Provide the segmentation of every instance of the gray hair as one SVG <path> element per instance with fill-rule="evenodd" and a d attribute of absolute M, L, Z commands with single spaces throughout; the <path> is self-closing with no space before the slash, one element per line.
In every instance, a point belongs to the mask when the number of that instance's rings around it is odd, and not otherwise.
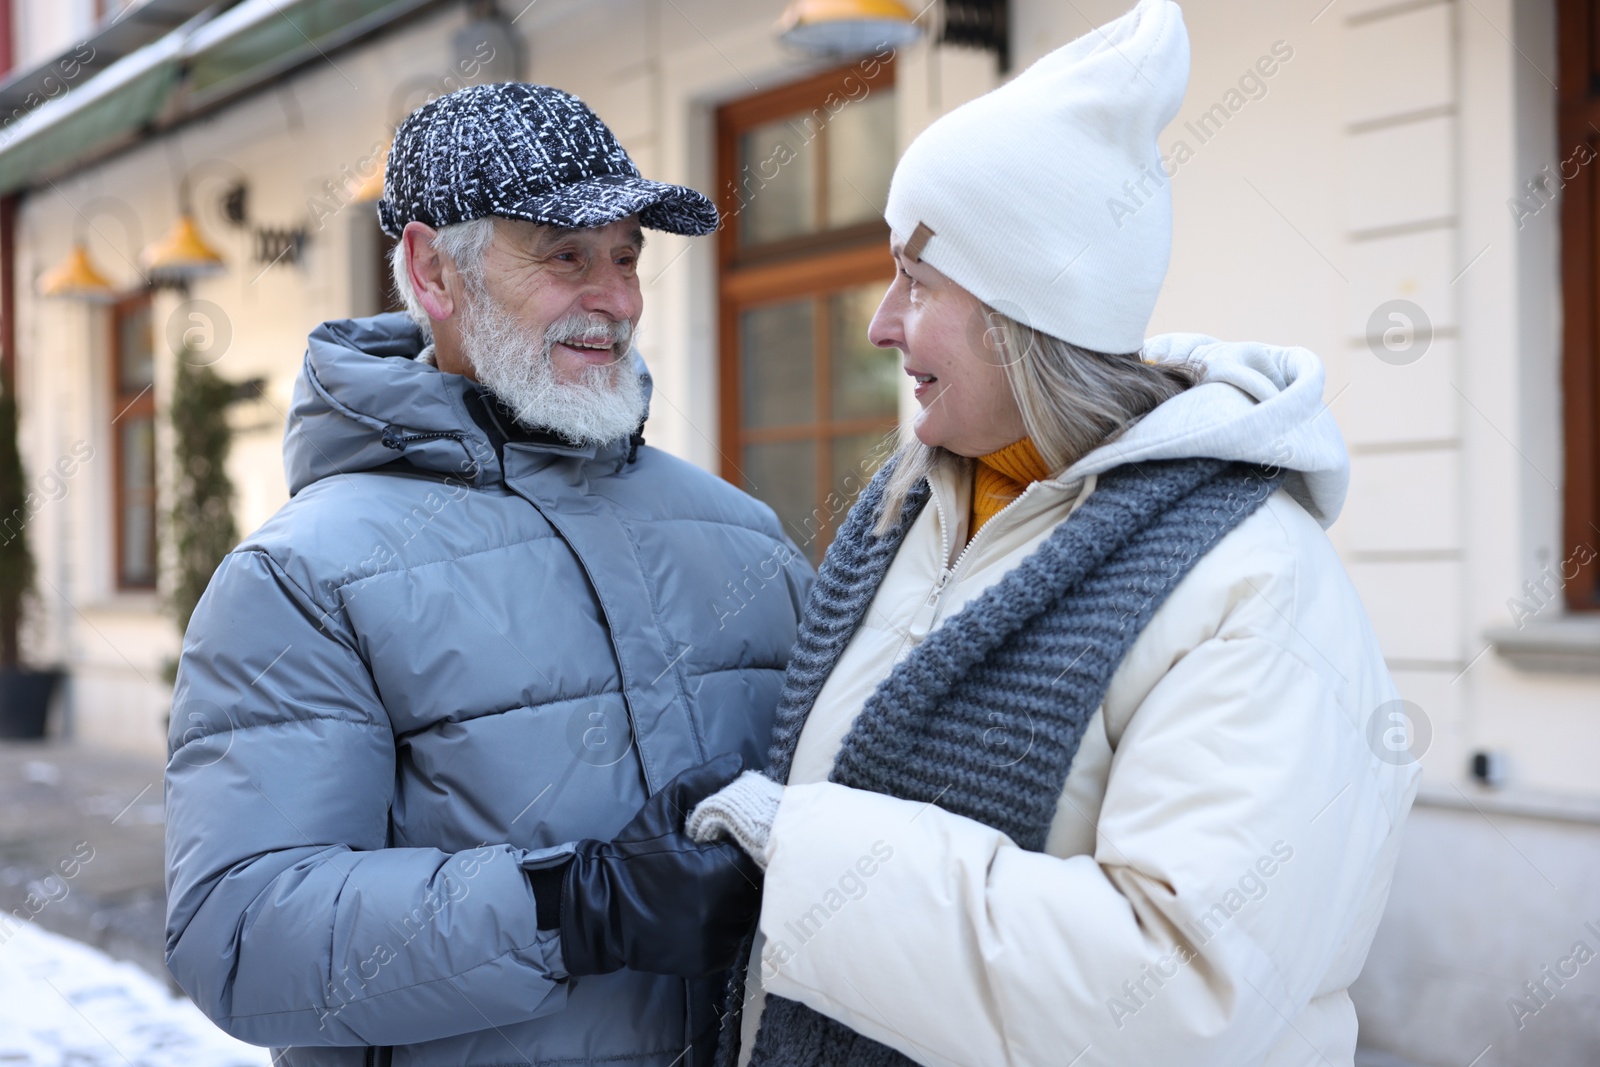
<path fill-rule="evenodd" d="M 1114 439 L 1151 410 L 1199 382 L 1199 368 L 1186 363 L 1144 362 L 1140 353 L 1106 354 L 1087 349 L 1031 328 L 985 305 L 985 355 L 992 351 L 1002 364 L 1027 434 L 1052 472 L 1060 473 L 1094 449 Z M 900 426 L 896 468 L 885 487 L 884 505 L 874 532 L 882 537 L 895 525 L 909 493 L 936 469 L 949 466 L 964 474 L 971 471 L 974 461 L 942 448 L 922 444 L 909 421 Z"/>
<path fill-rule="evenodd" d="M 438 228 L 431 243 L 433 249 L 446 255 L 451 259 L 469 291 L 475 294 L 483 288 L 483 257 L 495 233 L 494 217 L 489 216 Z M 409 264 L 405 242 L 401 239 L 391 252 L 390 259 L 394 287 L 411 319 L 431 338 L 431 321 L 418 299 L 409 277 Z"/>

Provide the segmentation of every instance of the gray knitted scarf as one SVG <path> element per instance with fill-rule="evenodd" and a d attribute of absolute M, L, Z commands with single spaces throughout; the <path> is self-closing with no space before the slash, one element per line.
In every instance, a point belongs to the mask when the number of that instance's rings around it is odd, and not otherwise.
<path fill-rule="evenodd" d="M 934 805 L 1002 831 L 1023 848 L 1040 852 L 1081 738 L 1120 662 L 1151 616 L 1202 555 L 1259 507 L 1278 485 L 1278 473 L 1210 458 L 1130 464 L 1101 476 L 1096 491 L 1025 560 L 933 632 L 893 670 L 868 700 L 844 741 L 829 781 Z M 770 774 L 786 782 L 799 736 L 821 688 L 850 640 L 907 532 L 930 496 L 925 482 L 909 497 L 892 532 L 880 538 L 871 533 L 882 508 L 887 466 L 865 490 L 827 553 L 810 598 L 777 711 Z M 768 996 L 750 1067 L 899 1067 L 915 1061 L 795 1001 Z M 738 1009 L 725 1014 L 720 1064 L 737 1057 Z M 736 968 L 727 1004 L 742 1004 L 744 967 Z"/>

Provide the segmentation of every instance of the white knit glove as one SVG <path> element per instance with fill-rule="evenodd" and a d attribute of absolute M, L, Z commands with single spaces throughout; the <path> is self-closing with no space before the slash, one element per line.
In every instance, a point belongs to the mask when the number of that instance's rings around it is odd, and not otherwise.
<path fill-rule="evenodd" d="M 746 771 L 726 787 L 702 800 L 692 811 L 687 821 L 687 832 L 698 843 L 707 843 L 725 837 L 731 838 L 765 870 L 770 831 L 783 796 L 784 787 L 759 772 Z"/>

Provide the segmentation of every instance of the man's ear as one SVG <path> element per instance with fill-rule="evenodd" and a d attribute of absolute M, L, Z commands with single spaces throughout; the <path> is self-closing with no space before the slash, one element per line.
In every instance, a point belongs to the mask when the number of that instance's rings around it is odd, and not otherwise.
<path fill-rule="evenodd" d="M 449 319 L 453 314 L 455 301 L 446 279 L 454 273 L 454 266 L 445 255 L 432 246 L 437 231 L 421 222 L 411 221 L 406 224 L 400 238 L 405 248 L 407 269 L 412 289 L 421 307 L 432 320 L 441 321 Z"/>

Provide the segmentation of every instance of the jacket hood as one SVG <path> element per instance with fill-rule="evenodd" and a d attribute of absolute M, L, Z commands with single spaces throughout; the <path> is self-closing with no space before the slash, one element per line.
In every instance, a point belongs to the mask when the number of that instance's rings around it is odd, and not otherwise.
<path fill-rule="evenodd" d="M 415 361 L 428 342 L 418 327 L 403 313 L 325 322 L 311 333 L 301 375 L 297 381 L 285 431 L 284 458 L 290 496 L 321 478 L 375 469 L 402 458 L 417 469 L 457 476 L 468 484 L 481 485 L 501 480 L 497 443 L 472 412 L 481 388 L 469 379 Z M 551 452 L 610 462 L 628 454 L 627 438 L 599 448 L 574 446 L 542 434 L 524 443 Z M 643 378 L 647 402 L 653 385 L 642 358 L 634 351 L 634 367 Z"/>
<path fill-rule="evenodd" d="M 1246 342 L 1223 342 L 1198 334 L 1167 334 L 1148 339 L 1143 356 L 1152 361 L 1193 363 L 1202 369 L 1201 383 L 1157 407 L 1115 440 L 1087 454 L 1057 479 L 1069 481 L 1139 461 L 1203 457 L 1246 462 L 1285 470 L 1284 488 L 1326 529 L 1341 511 L 1349 481 L 1349 460 L 1341 434 L 1322 397 L 1326 373 L 1321 362 L 1310 350 Z"/>

